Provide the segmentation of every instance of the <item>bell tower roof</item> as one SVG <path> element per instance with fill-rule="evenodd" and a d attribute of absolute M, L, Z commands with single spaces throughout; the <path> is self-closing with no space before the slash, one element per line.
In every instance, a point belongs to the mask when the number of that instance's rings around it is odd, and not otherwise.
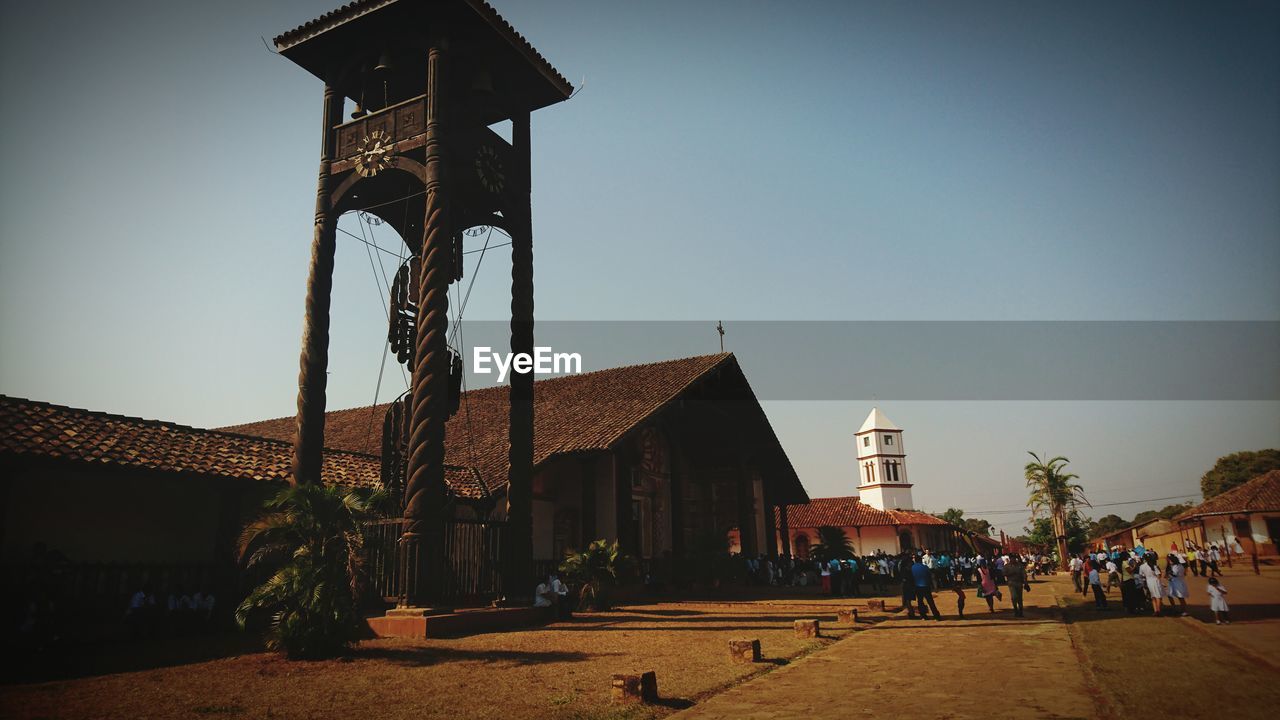
<path fill-rule="evenodd" d="M 891 421 L 876 407 L 870 413 L 856 435 L 877 430 L 892 431 L 900 431 L 902 430 Z"/>
<path fill-rule="evenodd" d="M 491 97 L 481 106 L 474 108 L 481 122 L 491 123 L 568 99 L 574 88 L 537 50 L 484 0 L 356 0 L 273 38 L 277 51 L 353 100 L 361 99 L 359 76 L 362 65 L 371 65 L 389 53 L 398 69 L 417 82 L 426 77 L 427 37 L 434 33 L 447 33 L 452 54 L 459 60 L 457 70 L 475 71 L 470 75 L 444 78 L 444 92 L 462 92 L 476 81 L 475 72 L 483 71 L 485 88 Z"/>

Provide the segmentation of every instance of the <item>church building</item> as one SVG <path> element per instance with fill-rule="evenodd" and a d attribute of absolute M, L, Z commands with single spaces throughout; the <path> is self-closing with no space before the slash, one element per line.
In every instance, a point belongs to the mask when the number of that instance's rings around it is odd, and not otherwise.
<path fill-rule="evenodd" d="M 880 552 L 895 554 L 908 549 L 955 550 L 966 545 L 960 529 L 935 516 L 915 510 L 907 468 L 902 429 L 896 425 L 878 408 L 873 408 L 854 436 L 857 458 L 857 495 L 813 499 L 808 502 L 779 507 L 774 514 L 779 549 L 800 558 L 807 558 L 811 547 L 819 542 L 819 527 L 843 528 L 857 555 L 870 555 Z"/>

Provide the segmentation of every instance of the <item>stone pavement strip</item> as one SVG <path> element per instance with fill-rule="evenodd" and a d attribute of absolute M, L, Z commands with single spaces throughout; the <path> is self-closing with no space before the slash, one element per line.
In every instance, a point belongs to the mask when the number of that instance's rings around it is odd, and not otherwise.
<path fill-rule="evenodd" d="M 993 615 L 969 589 L 966 620 L 956 620 L 954 596 L 949 590 L 936 595 L 945 621 L 892 619 L 706 700 L 672 717 L 680 720 L 818 718 L 1090 718 L 1098 714 L 1067 627 L 1056 607 L 1056 599 L 1048 585 L 1040 584 L 1027 597 L 1026 619 L 1013 618 L 1006 605 Z"/>

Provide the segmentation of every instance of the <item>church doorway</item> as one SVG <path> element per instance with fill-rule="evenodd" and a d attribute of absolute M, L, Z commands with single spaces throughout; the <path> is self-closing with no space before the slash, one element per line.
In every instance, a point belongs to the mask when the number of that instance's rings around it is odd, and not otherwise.
<path fill-rule="evenodd" d="M 795 538 L 793 543 L 796 557 L 800 559 L 808 559 L 810 552 L 810 541 L 807 535 L 803 534 L 799 534 Z"/>

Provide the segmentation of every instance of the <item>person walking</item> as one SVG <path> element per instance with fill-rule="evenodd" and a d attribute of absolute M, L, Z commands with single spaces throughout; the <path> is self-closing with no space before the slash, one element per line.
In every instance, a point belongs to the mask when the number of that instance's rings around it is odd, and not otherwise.
<path fill-rule="evenodd" d="M 1186 572 L 1185 567 L 1180 557 L 1171 553 L 1168 557 L 1165 570 L 1168 580 L 1168 592 L 1171 608 L 1180 604 L 1180 616 L 1188 616 L 1186 599 L 1189 595 L 1185 576 Z"/>
<path fill-rule="evenodd" d="M 1119 569 L 1115 560 L 1108 558 L 1106 562 L 1105 567 L 1107 574 L 1107 580 L 1106 591 L 1109 593 L 1113 586 L 1119 587 L 1121 585 Z"/>
<path fill-rule="evenodd" d="M 1094 596 L 1096 609 L 1101 610 L 1108 610 L 1108 605 L 1105 592 L 1103 591 L 1101 577 L 1097 567 L 1093 566 L 1089 571 L 1088 580 L 1088 585 L 1091 589 Z"/>
<path fill-rule="evenodd" d="M 1159 617 L 1162 613 L 1163 590 L 1161 581 L 1162 573 L 1157 563 L 1158 559 L 1155 552 L 1148 552 L 1143 556 L 1144 561 L 1139 568 L 1139 574 L 1143 581 L 1148 595 L 1152 603 L 1153 613 Z"/>
<path fill-rule="evenodd" d="M 1213 577 L 1219 577 L 1222 575 L 1219 568 L 1219 563 L 1221 559 L 1221 554 L 1216 544 L 1210 545 L 1209 556 L 1209 560 L 1208 565 Z"/>
<path fill-rule="evenodd" d="M 1023 590 L 1029 587 L 1026 574 L 1026 568 L 1020 556 L 1014 555 L 1006 565 L 1004 571 L 1009 590 L 1010 597 L 1015 617 L 1023 618 Z"/>
<path fill-rule="evenodd" d="M 912 572 L 913 563 L 910 555 L 904 552 L 897 562 L 897 575 L 901 584 L 901 606 L 907 610 L 909 619 L 916 618 L 913 602 L 915 598 L 915 587 Z"/>
<path fill-rule="evenodd" d="M 1090 590 L 1090 586 L 1088 582 L 1088 576 L 1094 565 L 1094 561 L 1091 556 L 1087 555 L 1081 562 L 1081 569 L 1083 580 L 1082 587 L 1078 587 L 1082 595 L 1086 597 Z"/>
<path fill-rule="evenodd" d="M 983 562 L 978 565 L 978 577 L 979 593 L 986 601 L 990 613 L 994 613 L 994 601 L 1002 597 L 1000 592 L 996 584 L 990 563 Z"/>
<path fill-rule="evenodd" d="M 934 583 L 932 570 L 917 556 L 910 571 L 914 582 L 914 592 L 917 604 L 917 610 L 921 619 L 927 619 L 926 604 L 927 602 L 927 610 L 931 611 L 935 620 L 940 622 L 941 618 L 933 596 Z"/>
<path fill-rule="evenodd" d="M 1210 598 L 1210 610 L 1214 612 L 1215 616 L 1215 624 L 1230 624 L 1229 614 L 1229 609 L 1226 599 L 1227 590 L 1217 579 L 1211 577 L 1208 581 L 1207 591 Z"/>

